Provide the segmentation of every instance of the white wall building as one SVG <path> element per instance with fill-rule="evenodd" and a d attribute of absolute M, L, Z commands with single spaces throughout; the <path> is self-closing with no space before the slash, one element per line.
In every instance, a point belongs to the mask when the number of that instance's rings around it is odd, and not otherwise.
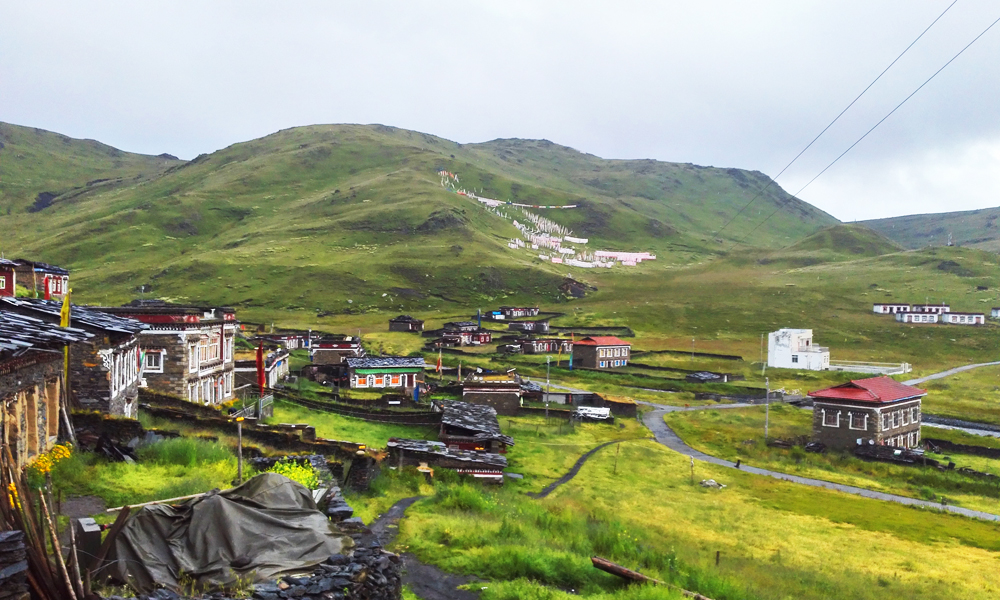
<path fill-rule="evenodd" d="M 811 329 L 789 329 L 785 328 L 769 334 L 768 339 L 768 367 L 813 370 L 827 370 L 830 365 L 830 357 L 829 348 L 817 346 L 812 344 L 813 333 Z"/>
<path fill-rule="evenodd" d="M 940 314 L 941 322 L 950 324 L 969 325 L 981 325 L 985 323 L 985 315 L 981 313 L 948 312 Z"/>
<path fill-rule="evenodd" d="M 902 312 L 911 312 L 911 304 L 883 303 L 875 303 L 873 306 L 873 312 L 877 314 L 894 314 Z"/>
<path fill-rule="evenodd" d="M 924 313 L 903 312 L 897 313 L 895 317 L 897 321 L 905 323 L 937 323 L 939 319 L 939 315 L 935 313 Z"/>

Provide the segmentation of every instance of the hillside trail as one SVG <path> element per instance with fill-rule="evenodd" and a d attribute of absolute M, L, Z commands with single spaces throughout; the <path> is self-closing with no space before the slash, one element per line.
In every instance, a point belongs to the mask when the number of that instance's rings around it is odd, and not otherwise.
<path fill-rule="evenodd" d="M 678 408 L 637 401 L 637 403 L 653 407 L 655 409 L 643 415 L 643 422 L 653 433 L 657 442 L 683 455 L 688 456 L 700 461 L 731 468 L 738 468 L 743 471 L 805 485 L 833 490 L 868 498 L 946 511 L 969 517 L 993 521 L 1000 521 L 1000 515 L 960 507 L 891 494 L 815 479 L 797 476 L 755 467 L 745 464 L 738 467 L 733 462 L 715 457 L 697 450 L 687 445 L 665 422 L 663 416 L 669 412 L 675 412 Z M 721 408 L 721 406 L 703 408 Z"/>
<path fill-rule="evenodd" d="M 956 367 L 948 370 L 923 377 L 917 378 L 902 382 L 904 385 L 918 385 L 927 381 L 939 379 L 977 368 L 1000 365 L 1000 361 L 972 364 Z"/>
<path fill-rule="evenodd" d="M 476 600 L 480 597 L 478 592 L 458 589 L 458 586 L 480 581 L 474 577 L 450 574 L 432 565 L 420 562 L 412 553 L 404 552 L 400 554 L 403 562 L 403 582 L 415 595 L 424 600 Z M 415 496 L 400 500 L 393 505 L 370 525 L 371 534 L 362 538 L 362 544 L 377 541 L 384 547 L 388 547 L 395 539 L 398 533 L 398 523 L 405 516 L 405 511 L 424 496 Z"/>

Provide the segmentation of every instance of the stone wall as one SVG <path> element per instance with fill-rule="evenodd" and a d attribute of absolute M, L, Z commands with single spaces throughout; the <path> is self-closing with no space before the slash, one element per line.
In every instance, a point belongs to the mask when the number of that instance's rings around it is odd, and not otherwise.
<path fill-rule="evenodd" d="M 28 600 L 29 596 L 27 579 L 28 573 L 28 566 L 23 531 L 0 531 L 0 600 Z"/>
<path fill-rule="evenodd" d="M 110 365 L 115 361 L 136 361 L 137 338 L 130 336 L 124 337 L 120 336 L 116 339 L 110 339 L 106 337 L 98 342 L 73 344 L 70 353 L 70 385 L 74 406 L 87 410 L 96 410 L 117 416 L 127 416 L 132 418 L 136 416 L 138 388 L 138 373 L 137 366 L 128 376 L 129 381 L 112 396 L 111 375 Z M 106 358 L 101 356 L 101 350 L 110 355 Z"/>
<path fill-rule="evenodd" d="M 0 366 L 0 443 L 9 444 L 17 464 L 22 467 L 33 457 L 50 449 L 56 443 L 60 430 L 60 400 L 62 392 L 62 362 L 60 354 L 34 352 Z"/>
<path fill-rule="evenodd" d="M 473 404 L 490 406 L 495 409 L 498 415 L 511 416 L 516 416 L 520 408 L 520 394 L 519 390 L 507 392 L 479 391 L 470 391 L 463 392 L 462 401 Z"/>

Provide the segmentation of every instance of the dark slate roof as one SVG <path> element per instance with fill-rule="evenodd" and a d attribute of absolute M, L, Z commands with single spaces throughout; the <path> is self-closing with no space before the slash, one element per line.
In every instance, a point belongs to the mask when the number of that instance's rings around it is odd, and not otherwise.
<path fill-rule="evenodd" d="M 347 361 L 349 368 L 363 368 L 367 369 L 392 367 L 395 368 L 402 367 L 423 368 L 427 365 L 422 357 L 413 358 L 409 357 L 349 357 Z"/>
<path fill-rule="evenodd" d="M 432 441 L 396 438 L 390 438 L 387 443 L 388 448 L 398 448 L 408 452 L 432 454 L 451 459 L 466 462 L 483 464 L 503 469 L 507 467 L 507 460 L 502 454 L 479 452 L 469 450 L 449 449 L 444 443 Z"/>
<path fill-rule="evenodd" d="M 33 261 L 26 259 L 16 259 L 14 262 L 21 266 L 31 266 L 33 269 L 60 275 L 69 275 L 69 271 L 64 268 L 37 261 Z"/>
<path fill-rule="evenodd" d="M 83 306 L 72 305 L 71 314 L 71 324 L 85 328 L 93 328 L 112 333 L 120 333 L 133 335 L 143 330 L 148 329 L 147 325 L 136 320 L 115 316 Z M 30 313 L 34 316 L 50 322 L 60 320 L 61 302 L 48 300 L 5 297 L 0 299 L 0 308 L 6 308 L 23 314 Z"/>
<path fill-rule="evenodd" d="M 2 258 L 0 258 L 0 267 L 14 267 L 18 265 L 18 263 L 14 261 L 8 259 Z"/>
<path fill-rule="evenodd" d="M 85 341 L 93 336 L 85 331 L 74 328 L 63 328 L 40 319 L 15 313 L 8 311 L 0 310 L 0 353 L 11 353 L 18 354 L 30 350 L 53 350 L 58 349 L 69 343 Z"/>
<path fill-rule="evenodd" d="M 459 328 L 478 327 L 478 323 L 474 321 L 461 321 L 457 322 L 451 322 L 445 323 L 443 327 L 446 329 L 451 328 Z"/>
<path fill-rule="evenodd" d="M 453 426 L 477 432 L 474 437 L 478 440 L 484 440 L 497 439 L 508 445 L 515 445 L 512 437 L 502 434 L 495 409 L 485 405 L 480 405 L 459 401 L 446 401 L 441 403 L 443 411 L 442 423 Z"/>
<path fill-rule="evenodd" d="M 391 319 L 390 318 L 390 322 L 415 322 L 422 323 L 423 321 L 415 318 L 409 315 L 400 315 L 396 317 Z"/>

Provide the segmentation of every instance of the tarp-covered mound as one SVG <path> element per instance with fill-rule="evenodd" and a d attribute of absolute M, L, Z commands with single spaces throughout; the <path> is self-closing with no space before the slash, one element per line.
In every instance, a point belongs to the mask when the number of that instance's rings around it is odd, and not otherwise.
<path fill-rule="evenodd" d="M 198 588 L 224 586 L 235 582 L 239 578 L 263 581 L 284 573 L 307 570 L 351 545 L 353 540 L 343 534 L 318 510 L 309 490 L 300 484 L 278 474 L 264 473 L 237 487 L 188 501 L 178 506 L 161 504 L 144 507 L 129 518 L 115 541 L 112 555 L 114 574 L 140 592 L 148 592 L 158 586 L 180 590 L 179 581 L 196 582 Z"/>

